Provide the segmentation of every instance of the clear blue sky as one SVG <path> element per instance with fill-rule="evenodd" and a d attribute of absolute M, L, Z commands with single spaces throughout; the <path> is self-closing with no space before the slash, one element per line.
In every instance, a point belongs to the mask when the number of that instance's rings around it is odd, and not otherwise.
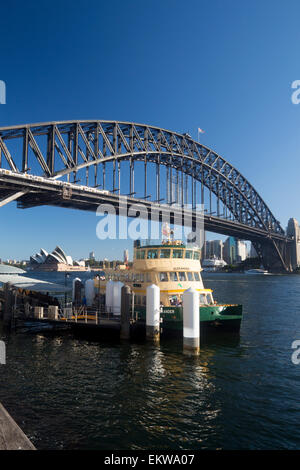
<path fill-rule="evenodd" d="M 0 105 L 0 126 L 55 120 L 90 119 L 106 119 L 142 122 L 181 132 L 187 131 L 196 139 L 198 126 L 206 131 L 201 138 L 203 143 L 217 151 L 241 171 L 255 187 L 284 227 L 291 216 L 300 220 L 299 188 L 300 176 L 300 107 L 291 103 L 291 83 L 300 77 L 299 45 L 300 41 L 300 1 L 239 0 L 150 0 L 146 2 L 131 0 L 104 1 L 100 0 L 20 1 L 12 0 L 1 4 L 0 29 L 0 46 L 1 54 L 0 77 L 7 84 L 7 105 Z M 100 257 L 114 258 L 121 255 L 126 243 L 98 241 L 96 231 L 96 214 L 46 207 L 22 211 L 13 203 L 1 209 L 0 258 L 27 258 L 42 246 L 49 251 L 59 244 L 75 258 L 84 257 L 92 250 Z"/>

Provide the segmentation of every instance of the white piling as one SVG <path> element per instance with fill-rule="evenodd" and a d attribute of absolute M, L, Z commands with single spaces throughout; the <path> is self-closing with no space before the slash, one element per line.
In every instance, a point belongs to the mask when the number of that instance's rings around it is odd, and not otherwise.
<path fill-rule="evenodd" d="M 155 341 L 159 341 L 160 337 L 160 289 L 157 285 L 153 284 L 147 287 L 146 296 L 146 336 L 148 340 Z"/>
<path fill-rule="evenodd" d="M 188 288 L 183 294 L 183 349 L 184 353 L 194 355 L 198 355 L 200 352 L 200 325 L 199 302 L 199 292 L 192 288 Z"/>
<path fill-rule="evenodd" d="M 87 306 L 92 306 L 94 301 L 95 295 L 95 291 L 94 280 L 92 279 L 88 279 L 85 283 L 85 292 L 86 302 Z"/>
<path fill-rule="evenodd" d="M 43 319 L 44 317 L 44 307 L 39 306 L 35 306 L 34 309 L 34 318 L 39 319 Z"/>
<path fill-rule="evenodd" d="M 120 316 L 121 314 L 121 290 L 124 284 L 122 282 L 118 281 L 116 282 L 114 282 L 113 289 L 112 294 L 113 292 L 113 302 L 112 300 L 113 306 L 113 315 L 116 316 Z"/>
<path fill-rule="evenodd" d="M 49 305 L 48 308 L 48 317 L 49 319 L 58 320 L 58 306 L 53 305 Z"/>

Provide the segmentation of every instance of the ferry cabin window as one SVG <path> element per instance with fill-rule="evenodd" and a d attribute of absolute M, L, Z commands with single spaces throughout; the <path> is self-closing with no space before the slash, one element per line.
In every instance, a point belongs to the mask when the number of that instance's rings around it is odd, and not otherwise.
<path fill-rule="evenodd" d="M 194 260 L 199 260 L 200 258 L 200 253 L 198 251 L 194 251 Z"/>
<path fill-rule="evenodd" d="M 200 277 L 198 272 L 194 272 L 194 275 L 195 281 L 199 282 L 200 281 Z"/>
<path fill-rule="evenodd" d="M 191 272 L 187 272 L 187 275 L 188 281 L 194 281 L 193 273 Z"/>
<path fill-rule="evenodd" d="M 168 274 L 166 272 L 163 272 L 159 273 L 159 278 L 160 282 L 167 282 L 168 280 Z"/>
<path fill-rule="evenodd" d="M 206 294 L 200 294 L 200 304 L 207 304 Z"/>
<path fill-rule="evenodd" d="M 169 273 L 170 279 L 170 281 L 178 281 L 178 277 L 176 272 L 171 272 Z"/>
<path fill-rule="evenodd" d="M 177 249 L 173 249 L 173 258 L 183 258 L 183 250 Z"/>
<path fill-rule="evenodd" d="M 168 249 L 161 249 L 160 252 L 160 256 L 158 257 L 163 258 L 170 258 L 170 251 L 172 250 Z"/>
<path fill-rule="evenodd" d="M 193 251 L 191 250 L 186 250 L 185 254 L 185 258 L 188 259 L 192 259 L 193 257 Z"/>
<path fill-rule="evenodd" d="M 145 257 L 145 250 L 143 250 L 137 249 L 136 254 L 136 259 L 144 259 Z"/>
<path fill-rule="evenodd" d="M 158 257 L 158 250 L 153 249 L 149 249 L 151 250 L 148 250 L 147 257 L 147 259 L 157 259 Z"/>
<path fill-rule="evenodd" d="M 186 279 L 185 272 L 180 272 L 178 273 L 179 277 L 179 281 L 186 281 Z"/>

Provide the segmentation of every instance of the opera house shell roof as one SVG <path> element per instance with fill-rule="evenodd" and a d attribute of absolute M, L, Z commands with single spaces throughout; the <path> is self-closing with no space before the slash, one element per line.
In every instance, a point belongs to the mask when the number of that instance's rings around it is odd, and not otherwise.
<path fill-rule="evenodd" d="M 71 256 L 66 255 L 64 251 L 58 245 L 50 254 L 42 248 L 39 253 L 37 253 L 33 256 L 30 257 L 30 263 L 31 267 L 35 268 L 47 265 L 57 265 L 62 264 L 68 266 L 81 266 L 77 261 L 73 261 Z"/>

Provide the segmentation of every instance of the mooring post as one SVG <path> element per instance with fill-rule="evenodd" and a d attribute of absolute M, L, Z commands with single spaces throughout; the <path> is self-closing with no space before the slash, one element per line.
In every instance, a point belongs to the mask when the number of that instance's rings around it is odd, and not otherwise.
<path fill-rule="evenodd" d="M 113 296 L 112 301 L 113 315 L 116 316 L 120 316 L 121 312 L 121 290 L 123 286 L 123 283 L 119 281 L 115 281 L 117 282 L 114 282 L 112 293 Z"/>
<path fill-rule="evenodd" d="M 75 278 L 72 283 L 72 300 L 75 305 L 76 306 L 81 304 L 82 296 L 82 282 L 80 278 Z"/>
<path fill-rule="evenodd" d="M 183 294 L 183 353 L 191 355 L 198 355 L 200 352 L 200 326 L 199 303 L 199 294 L 194 288 L 188 288 Z"/>
<path fill-rule="evenodd" d="M 106 286 L 105 305 L 107 313 L 110 313 L 112 309 L 113 303 L 113 289 L 114 283 L 111 279 L 107 282 Z"/>
<path fill-rule="evenodd" d="M 130 287 L 126 285 L 124 285 L 121 289 L 121 320 L 120 339 L 126 339 L 126 340 L 130 339 L 130 311 L 131 291 Z"/>
<path fill-rule="evenodd" d="M 12 287 L 10 283 L 6 283 L 4 289 L 4 305 L 3 322 L 4 326 L 9 327 L 11 326 L 12 314 L 12 306 L 13 308 L 12 301 Z"/>
<path fill-rule="evenodd" d="M 146 302 L 146 338 L 151 341 L 159 342 L 160 338 L 160 289 L 157 285 L 153 284 L 147 287 Z"/>

